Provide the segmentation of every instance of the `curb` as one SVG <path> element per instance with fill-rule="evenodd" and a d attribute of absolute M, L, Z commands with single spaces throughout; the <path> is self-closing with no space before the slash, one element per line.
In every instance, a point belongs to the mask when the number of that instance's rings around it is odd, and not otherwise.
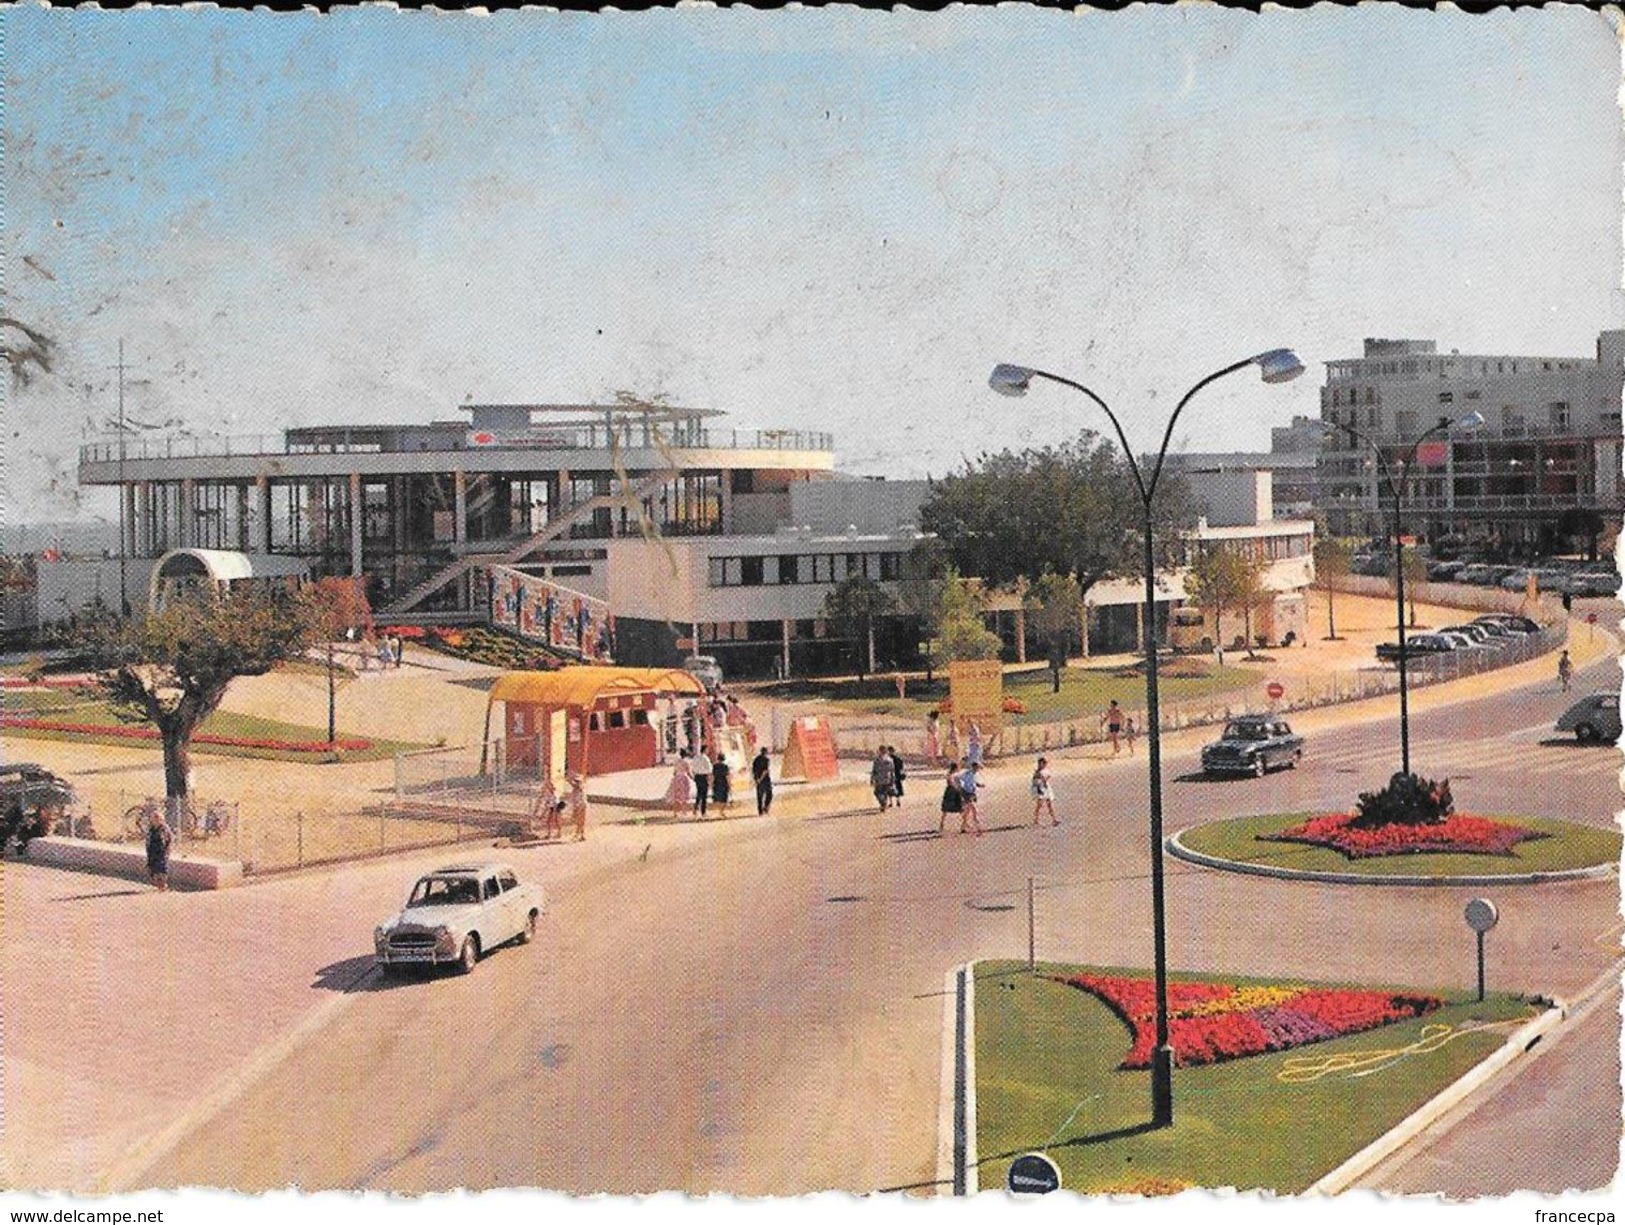
<path fill-rule="evenodd" d="M 1212 869 L 1275 879 L 1375 886 L 1473 886 L 1518 885 L 1585 879 L 1607 879 L 1617 874 L 1618 866 L 1609 864 L 1547 872 L 1480 875 L 1429 876 L 1411 875 L 1380 876 L 1286 868 L 1225 859 L 1192 850 L 1181 843 L 1182 830 L 1165 840 L 1165 849 L 1176 858 Z"/>
<path fill-rule="evenodd" d="M 1529 1050 L 1549 1032 L 1565 1020 L 1570 1010 L 1565 1004 L 1551 1008 L 1510 1035 L 1501 1048 L 1480 1062 L 1394 1127 L 1305 1189 L 1304 1194 L 1333 1195 L 1348 1189 L 1352 1183 L 1397 1151 L 1517 1058 Z"/>
<path fill-rule="evenodd" d="M 943 1035 L 938 1118 L 937 1172 L 937 1195 L 957 1197 L 975 1195 L 979 1191 L 976 1143 L 976 1096 L 974 1027 L 974 960 L 947 972 L 944 977 Z"/>

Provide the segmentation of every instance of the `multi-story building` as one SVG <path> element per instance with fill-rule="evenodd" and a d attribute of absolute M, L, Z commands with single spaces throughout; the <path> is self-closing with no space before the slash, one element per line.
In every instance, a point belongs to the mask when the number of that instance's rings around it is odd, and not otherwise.
<path fill-rule="evenodd" d="M 1625 507 L 1621 486 L 1621 390 L 1625 375 L 1625 329 L 1600 334 L 1594 358 L 1439 354 L 1434 341 L 1366 339 L 1362 357 L 1328 362 L 1326 383 L 1321 390 L 1321 419 L 1330 429 L 1320 457 L 1317 503 L 1335 533 L 1385 535 L 1389 503 L 1381 465 L 1373 457 L 1374 447 L 1391 468 L 1402 463 L 1415 441 L 1435 424 L 1481 414 L 1485 424 L 1475 429 L 1451 428 L 1435 436 L 1420 452 L 1405 487 L 1406 534 L 1520 554 L 1558 551 L 1586 520 L 1617 521 Z M 1357 432 L 1365 441 L 1355 440 L 1340 426 Z"/>

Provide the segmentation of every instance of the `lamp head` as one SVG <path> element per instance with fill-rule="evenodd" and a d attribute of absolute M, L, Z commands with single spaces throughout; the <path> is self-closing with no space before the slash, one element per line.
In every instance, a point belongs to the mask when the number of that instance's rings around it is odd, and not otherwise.
<path fill-rule="evenodd" d="M 1304 367 L 1295 353 L 1290 349 L 1281 348 L 1268 351 L 1257 356 L 1252 360 L 1258 365 L 1263 381 L 1271 384 L 1288 382 L 1304 373 Z"/>
<path fill-rule="evenodd" d="M 1027 392 L 1034 372 L 1029 368 L 1007 363 L 1000 363 L 993 370 L 989 379 L 989 385 L 994 391 L 1007 396 L 1019 397 Z"/>
<path fill-rule="evenodd" d="M 1476 430 L 1483 427 L 1487 422 L 1481 412 L 1474 410 L 1454 422 L 1454 428 L 1462 430 Z"/>

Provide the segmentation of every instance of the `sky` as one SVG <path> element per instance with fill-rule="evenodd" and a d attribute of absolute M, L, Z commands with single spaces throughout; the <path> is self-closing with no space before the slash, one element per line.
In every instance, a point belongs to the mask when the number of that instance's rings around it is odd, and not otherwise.
<path fill-rule="evenodd" d="M 1071 14 L 1010 7 L 920 12 L 688 10 L 636 14 L 150 11 L 3 9 L 3 314 L 50 338 L 54 367 L 7 386 L 3 518 L 10 523 L 116 514 L 110 495 L 76 488 L 76 448 L 115 414 L 117 344 L 125 342 L 129 415 L 197 433 L 270 434 L 299 423 L 453 420 L 464 401 L 599 402 L 622 390 L 729 413 L 726 424 L 831 430 L 843 469 L 902 477 L 941 474 L 985 450 L 1043 444 L 1108 424 L 1083 398 L 1051 384 L 1015 402 L 990 393 L 986 375 L 1000 360 L 1039 365 L 1085 382 L 1118 410 L 1137 449 L 1155 445 L 1177 398 L 1211 370 L 1278 345 L 1297 348 L 1310 373 L 1282 387 L 1237 374 L 1203 393 L 1180 420 L 1177 448 L 1267 450 L 1269 427 L 1317 410 L 1324 361 L 1358 355 L 1363 336 L 1435 338 L 1443 351 L 1585 356 L 1621 316 L 1620 48 L 1605 18 L 1571 6 L 1466 15 L 1372 6 L 1253 13 L 1195 6 Z"/>

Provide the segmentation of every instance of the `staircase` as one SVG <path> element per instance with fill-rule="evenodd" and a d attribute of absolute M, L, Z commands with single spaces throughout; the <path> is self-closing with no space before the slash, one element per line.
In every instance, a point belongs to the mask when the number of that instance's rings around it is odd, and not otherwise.
<path fill-rule="evenodd" d="M 383 609 L 381 615 L 396 615 L 409 612 L 427 598 L 473 569 L 495 565 L 516 565 L 597 511 L 623 506 L 636 508 L 647 495 L 679 474 L 676 469 L 670 469 L 648 474 L 630 487 L 617 493 L 596 495 L 569 508 L 566 512 L 551 520 L 541 530 L 504 552 L 486 552 L 466 554 L 411 588 L 400 598 Z"/>

